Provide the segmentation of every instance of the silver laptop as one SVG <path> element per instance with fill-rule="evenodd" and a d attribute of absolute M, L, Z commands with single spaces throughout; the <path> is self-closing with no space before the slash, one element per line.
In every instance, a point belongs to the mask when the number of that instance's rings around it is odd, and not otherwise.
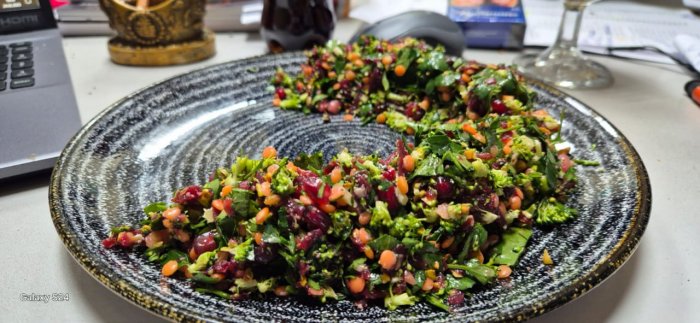
<path fill-rule="evenodd" d="M 60 35 L 48 0 L 0 0 L 0 179 L 53 167 L 57 157 L 70 138 L 77 132 L 81 125 L 76 101 L 70 79 Z"/>

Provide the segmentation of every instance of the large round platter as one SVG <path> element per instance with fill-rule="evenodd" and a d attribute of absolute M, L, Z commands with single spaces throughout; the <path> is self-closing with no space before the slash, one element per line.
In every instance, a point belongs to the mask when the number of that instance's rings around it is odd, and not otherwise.
<path fill-rule="evenodd" d="M 624 263 L 635 249 L 648 221 L 651 202 L 649 180 L 641 160 L 632 146 L 617 129 L 596 112 L 579 101 L 541 83 L 530 83 L 539 96 L 538 105 L 556 115 L 565 114 L 563 137 L 573 146 L 575 158 L 601 161 L 599 167 L 579 167 L 579 185 L 569 204 L 579 209 L 579 217 L 573 222 L 545 230 L 537 229 L 522 259 L 510 279 L 475 291 L 464 306 L 451 313 L 441 312 L 426 304 L 389 311 L 377 305 L 359 311 L 348 301 L 315 304 L 291 298 L 267 298 L 234 302 L 195 292 L 189 283 L 179 279 L 162 277 L 159 268 L 139 253 L 104 249 L 100 243 L 112 226 L 137 222 L 142 216 L 142 207 L 153 201 L 167 200 L 175 189 L 193 183 L 203 184 L 212 170 L 229 164 L 242 153 L 256 158 L 264 146 L 274 145 L 282 156 L 294 156 L 302 152 L 322 151 L 329 156 L 347 147 L 353 153 L 388 153 L 399 135 L 378 124 L 361 125 L 359 121 L 345 122 L 338 117 L 325 124 L 319 115 L 279 110 L 272 106 L 268 83 L 276 67 L 295 72 L 303 58 L 298 52 L 229 62 L 176 77 L 142 90 L 119 101 L 87 124 L 68 144 L 55 167 L 50 188 L 50 203 L 54 224 L 67 249 L 90 274 L 109 288 L 134 303 L 167 318 L 183 321 L 366 321 L 464 321 L 521 320 L 539 315 L 574 299 L 600 283 Z M 554 259 L 556 266 L 542 265 L 541 256 L 545 247 Z"/>

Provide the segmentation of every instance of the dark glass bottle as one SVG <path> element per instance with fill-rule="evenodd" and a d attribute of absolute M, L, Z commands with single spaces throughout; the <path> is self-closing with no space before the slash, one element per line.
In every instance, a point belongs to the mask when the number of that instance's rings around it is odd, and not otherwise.
<path fill-rule="evenodd" d="M 309 48 L 319 44 L 323 44 L 329 40 L 335 27 L 335 14 L 332 0 L 264 0 L 261 24 L 262 24 L 261 33 L 268 45 L 269 50 L 274 53 L 290 50 L 296 50 Z"/>

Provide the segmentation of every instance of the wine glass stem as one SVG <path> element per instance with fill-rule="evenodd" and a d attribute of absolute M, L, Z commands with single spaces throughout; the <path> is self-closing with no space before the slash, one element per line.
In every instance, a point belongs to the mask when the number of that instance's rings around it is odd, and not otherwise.
<path fill-rule="evenodd" d="M 556 40 L 552 47 L 562 50 L 572 50 L 576 51 L 577 49 L 578 36 L 582 20 L 584 5 L 577 5 L 573 4 L 568 1 L 565 1 L 564 6 L 565 7 Z"/>

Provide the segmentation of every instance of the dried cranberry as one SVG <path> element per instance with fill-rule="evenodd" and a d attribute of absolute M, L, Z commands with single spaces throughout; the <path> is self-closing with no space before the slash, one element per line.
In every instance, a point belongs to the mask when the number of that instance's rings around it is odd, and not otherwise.
<path fill-rule="evenodd" d="M 107 239 L 102 240 L 102 243 L 103 247 L 108 249 L 113 247 L 115 246 L 117 242 L 116 238 L 112 237 L 105 238 Z"/>
<path fill-rule="evenodd" d="M 567 172 L 570 167 L 574 166 L 574 163 L 567 154 L 563 153 L 557 156 L 560 161 L 560 164 L 563 172 Z"/>
<path fill-rule="evenodd" d="M 359 172 L 357 172 L 354 176 L 355 186 L 353 190 L 353 192 L 357 195 L 362 198 L 365 197 L 368 192 L 369 192 L 370 186 L 367 174 L 363 171 Z M 358 194 L 358 192 L 362 193 L 364 194 Z M 365 196 L 360 196 L 360 195 L 364 195 Z"/>
<path fill-rule="evenodd" d="M 447 298 L 447 303 L 451 305 L 458 305 L 463 303 L 465 299 L 464 295 L 461 291 L 457 290 L 453 290 L 449 296 Z"/>
<path fill-rule="evenodd" d="M 286 97 L 286 93 L 285 93 L 283 88 L 282 87 L 278 87 L 277 89 L 276 87 L 275 93 L 280 100 L 284 100 Z"/>
<path fill-rule="evenodd" d="M 301 222 L 305 212 L 305 207 L 295 202 L 292 199 L 288 199 L 286 205 L 285 204 L 287 219 L 289 223 L 292 227 L 297 227 L 299 222 Z"/>
<path fill-rule="evenodd" d="M 438 198 L 442 200 L 447 200 L 451 199 L 454 195 L 454 183 L 452 179 L 443 176 L 439 176 L 437 179 L 436 189 L 438 194 Z"/>
<path fill-rule="evenodd" d="M 299 262 L 298 265 L 299 276 L 304 276 L 308 273 L 309 269 L 309 265 L 305 262 Z"/>
<path fill-rule="evenodd" d="M 328 101 L 322 100 L 317 106 L 317 108 L 318 112 L 323 113 L 327 111 L 329 105 Z"/>
<path fill-rule="evenodd" d="M 403 162 L 404 157 L 409 154 L 407 150 L 406 150 L 404 141 L 398 138 L 396 143 L 397 149 L 396 151 L 397 155 L 397 165 L 398 175 L 403 175 L 404 171 Z"/>
<path fill-rule="evenodd" d="M 307 206 L 303 217 L 302 218 L 306 226 L 310 230 L 318 229 L 323 232 L 327 232 L 331 225 L 331 221 L 328 215 L 320 210 L 314 206 Z"/>
<path fill-rule="evenodd" d="M 247 180 L 246 180 L 239 182 L 239 188 L 246 190 L 251 190 L 255 187 Z"/>
<path fill-rule="evenodd" d="M 510 131 L 507 131 L 502 134 L 500 139 L 504 144 L 511 140 L 512 140 L 513 135 L 513 131 L 509 130 Z"/>
<path fill-rule="evenodd" d="M 416 102 L 412 101 L 406 104 L 405 111 L 406 116 L 416 121 L 419 121 L 425 114 L 425 110 L 421 109 Z"/>
<path fill-rule="evenodd" d="M 491 102 L 491 107 L 492 111 L 499 114 L 503 114 L 507 112 L 508 110 L 506 106 L 501 100 L 497 99 L 496 99 Z"/>
<path fill-rule="evenodd" d="M 365 299 L 371 300 L 382 299 L 386 297 L 386 292 L 378 288 L 372 289 L 366 288 L 364 292 L 364 295 Z"/>
<path fill-rule="evenodd" d="M 116 240 L 119 245 L 124 248 L 129 248 L 133 246 L 134 244 L 134 235 L 132 232 L 128 231 L 124 231 L 119 233 Z"/>
<path fill-rule="evenodd" d="M 532 218 L 527 217 L 523 212 L 520 212 L 518 216 L 518 221 L 526 225 L 528 225 L 532 223 Z"/>
<path fill-rule="evenodd" d="M 483 160 L 487 160 L 493 158 L 493 156 L 488 152 L 480 152 L 476 154 L 476 157 Z"/>
<path fill-rule="evenodd" d="M 323 235 L 323 233 L 320 229 L 316 229 L 307 233 L 302 237 L 297 240 L 296 247 L 301 250 L 306 251 Z"/>
<path fill-rule="evenodd" d="M 472 215 L 468 215 L 464 222 L 462 223 L 461 228 L 464 231 L 470 231 L 473 229 L 475 222 L 474 216 Z"/>
<path fill-rule="evenodd" d="M 494 169 L 501 169 L 507 162 L 507 160 L 503 158 L 499 158 L 491 164 L 491 168 Z"/>
<path fill-rule="evenodd" d="M 182 189 L 178 191 L 172 199 L 172 202 L 177 203 L 183 205 L 188 205 L 196 203 L 200 196 L 202 192 L 202 188 L 196 185 L 192 185 Z"/>
<path fill-rule="evenodd" d="M 328 175 L 337 167 L 339 166 L 338 162 L 334 160 L 334 161 L 329 162 L 323 169 L 323 174 Z"/>
<path fill-rule="evenodd" d="M 384 172 L 383 174 L 382 174 L 385 179 L 389 181 L 394 181 L 396 178 L 396 171 L 394 168 L 390 167 L 388 167 Z"/>
<path fill-rule="evenodd" d="M 388 210 L 391 212 L 396 212 L 399 208 L 399 203 L 395 193 L 395 186 L 391 185 L 385 190 L 377 189 L 377 195 L 380 200 L 387 203 Z"/>
<path fill-rule="evenodd" d="M 368 83 L 369 91 L 370 93 L 374 92 L 378 90 L 382 87 L 382 73 L 376 68 L 374 68 L 369 74 L 369 85 Z"/>
<path fill-rule="evenodd" d="M 255 245 L 254 250 L 253 248 L 255 262 L 262 264 L 266 264 L 272 261 L 275 257 L 275 253 L 272 249 L 272 245 L 266 244 L 262 245 Z"/>
<path fill-rule="evenodd" d="M 484 116 L 488 111 L 487 107 L 474 95 L 472 94 L 467 104 L 468 111 L 474 112 L 480 116 Z"/>
<path fill-rule="evenodd" d="M 216 262 L 212 267 L 212 270 L 218 273 L 225 274 L 229 273 L 233 273 L 236 271 L 237 263 L 233 261 L 218 261 L 220 262 Z"/>
<path fill-rule="evenodd" d="M 428 189 L 426 192 L 425 198 L 429 200 L 433 200 L 437 199 L 437 194 L 438 194 L 436 190 L 435 189 L 431 187 L 432 188 L 428 188 Z"/>
<path fill-rule="evenodd" d="M 358 271 L 358 276 L 365 280 L 370 280 L 371 274 L 371 273 L 367 267 L 365 266 L 359 273 Z"/>
<path fill-rule="evenodd" d="M 196 253 L 199 255 L 205 252 L 211 251 L 217 248 L 217 244 L 215 240 L 213 232 L 206 232 L 196 237 L 194 240 L 193 246 Z"/>
<path fill-rule="evenodd" d="M 232 199 L 227 197 L 223 201 L 224 210 L 228 216 L 232 216 L 234 215 L 234 211 L 232 207 Z"/>
<path fill-rule="evenodd" d="M 402 281 L 401 282 L 394 284 L 392 291 L 395 295 L 401 294 L 405 292 L 406 290 L 406 283 Z"/>

